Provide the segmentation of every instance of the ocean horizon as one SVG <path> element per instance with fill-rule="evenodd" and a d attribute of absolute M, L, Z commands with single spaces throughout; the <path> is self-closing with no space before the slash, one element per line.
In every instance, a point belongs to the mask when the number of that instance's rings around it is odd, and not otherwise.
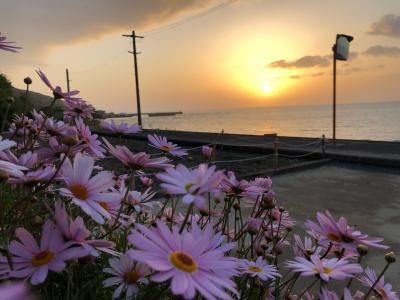
<path fill-rule="evenodd" d="M 145 129 L 161 129 L 200 132 L 219 132 L 245 134 L 260 135 L 276 133 L 281 136 L 308 137 L 320 137 L 324 134 L 329 139 L 332 134 L 332 105 L 320 105 L 292 106 L 232 109 L 204 112 L 185 112 L 181 115 L 156 117 L 143 116 L 143 124 Z M 394 141 L 400 141 L 400 102 L 375 102 L 371 103 L 355 103 L 337 104 L 337 138 L 342 139 Z M 137 117 L 117 118 L 116 121 L 124 121 L 130 124 L 137 123 Z"/>

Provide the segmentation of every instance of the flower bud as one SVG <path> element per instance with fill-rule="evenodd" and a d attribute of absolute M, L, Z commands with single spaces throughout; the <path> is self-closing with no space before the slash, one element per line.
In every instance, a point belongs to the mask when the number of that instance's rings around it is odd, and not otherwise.
<path fill-rule="evenodd" d="M 3 170 L 0 170 L 0 182 L 2 182 L 8 180 L 8 179 L 10 175 L 9 173 Z"/>
<path fill-rule="evenodd" d="M 263 242 L 259 244 L 261 245 L 260 246 L 263 250 L 267 250 L 269 246 L 268 245 L 267 243 Z"/>
<path fill-rule="evenodd" d="M 368 254 L 368 250 L 369 250 L 367 246 L 362 244 L 361 244 L 357 246 L 357 252 L 358 252 L 360 256 L 364 256 Z"/>
<path fill-rule="evenodd" d="M 25 79 L 24 77 L 24 83 L 28 85 L 32 84 L 32 79 L 30 77 L 26 77 Z"/>
<path fill-rule="evenodd" d="M 77 131 L 72 128 L 68 128 L 68 129 L 66 133 L 62 138 L 63 143 L 69 146 L 73 146 L 78 144 L 79 142 L 79 138 L 77 132 Z"/>
<path fill-rule="evenodd" d="M 275 201 L 274 199 L 267 196 L 262 198 L 263 202 L 262 202 L 263 204 L 263 208 L 269 210 L 267 209 L 271 209 L 275 207 Z"/>
<path fill-rule="evenodd" d="M 385 254 L 385 259 L 388 264 L 394 263 L 396 260 L 395 254 L 393 251 Z"/>
<path fill-rule="evenodd" d="M 263 256 L 264 254 L 264 250 L 260 249 L 261 248 L 256 248 L 255 251 L 258 257 L 259 256 Z"/>
<path fill-rule="evenodd" d="M 234 211 L 235 210 L 239 210 L 240 209 L 240 205 L 237 203 L 233 204 Z"/>
<path fill-rule="evenodd" d="M 38 132 L 38 130 L 36 128 L 32 127 L 30 128 L 30 132 L 32 135 L 36 135 Z"/>

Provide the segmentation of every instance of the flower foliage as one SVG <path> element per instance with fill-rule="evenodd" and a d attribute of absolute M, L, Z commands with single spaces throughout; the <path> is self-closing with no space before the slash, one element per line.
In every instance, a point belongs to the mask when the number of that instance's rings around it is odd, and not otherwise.
<path fill-rule="evenodd" d="M 215 147 L 205 146 L 187 150 L 158 135 L 149 135 L 150 149 L 131 149 L 122 143 L 121 136 L 125 134 L 146 136 L 138 125 L 118 124 L 114 121 L 102 122 L 102 127 L 118 135 L 120 146 L 109 138 L 98 139 L 100 134 L 89 127 L 94 107 L 77 96 L 79 91 L 64 92 L 59 86 L 54 86 L 40 69 L 37 74 L 54 95 L 54 101 L 45 112 L 34 111 L 15 116 L 0 141 L 0 172 L 2 199 L 0 214 L 1 239 L 0 272 L 0 286 L 0 297 L 34 299 L 31 290 L 44 299 L 119 299 L 170 299 L 177 297 L 188 299 L 346 299 L 375 296 L 380 299 L 399 299 L 392 285 L 386 282 L 383 274 L 396 258 L 388 253 L 383 271 L 377 272 L 360 264 L 370 248 L 380 251 L 388 248 L 380 237 L 371 237 L 350 225 L 345 217 L 336 218 L 327 211 L 317 213 L 317 221 L 308 220 L 305 224 L 307 236 L 291 235 L 296 223 L 285 208 L 279 207 L 271 178 L 239 179 L 232 171 L 218 170 L 215 160 Z M 184 159 L 190 160 L 190 151 L 198 151 L 207 162 L 189 168 Z M 50 113 L 55 100 L 62 101 L 65 119 L 57 121 Z M 0 36 L 0 49 L 10 51 L 17 50 Z M 112 169 L 104 168 L 105 162 L 112 159 Z M 361 283 L 360 290 L 353 288 L 352 281 Z M 28 284 L 36 287 L 30 290 Z"/>

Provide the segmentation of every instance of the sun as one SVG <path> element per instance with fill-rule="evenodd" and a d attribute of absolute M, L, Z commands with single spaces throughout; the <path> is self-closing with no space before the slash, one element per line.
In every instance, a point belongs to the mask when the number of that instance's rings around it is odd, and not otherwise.
<path fill-rule="evenodd" d="M 265 83 L 262 87 L 262 91 L 266 94 L 270 94 L 272 91 L 272 89 L 270 85 L 266 84 Z"/>

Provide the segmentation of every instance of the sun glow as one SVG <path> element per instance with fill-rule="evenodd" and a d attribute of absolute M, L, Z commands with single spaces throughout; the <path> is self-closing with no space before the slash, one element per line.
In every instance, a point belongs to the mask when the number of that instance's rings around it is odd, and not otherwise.
<path fill-rule="evenodd" d="M 272 91 L 272 89 L 270 85 L 268 84 L 264 84 L 262 88 L 262 91 L 266 94 L 270 94 Z"/>
<path fill-rule="evenodd" d="M 266 99 L 273 102 L 276 96 L 282 94 L 287 90 L 291 83 L 290 81 L 285 79 L 287 75 L 287 70 L 266 67 L 267 63 L 278 59 L 284 55 L 292 57 L 291 49 L 282 49 L 279 45 L 280 37 L 270 34 L 267 39 L 264 35 L 249 36 L 239 44 L 236 40 L 231 42 L 231 53 L 225 60 L 225 70 L 224 74 L 229 74 L 230 80 L 235 86 L 236 90 L 241 91 L 250 96 L 252 100 L 260 101 L 264 102 Z"/>

